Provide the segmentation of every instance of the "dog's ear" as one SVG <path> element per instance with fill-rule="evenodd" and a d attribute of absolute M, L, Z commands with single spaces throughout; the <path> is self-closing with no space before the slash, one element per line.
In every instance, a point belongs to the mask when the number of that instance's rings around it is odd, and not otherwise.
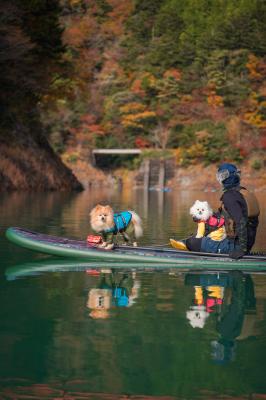
<path fill-rule="evenodd" d="M 195 209 L 198 205 L 198 202 L 200 201 L 196 200 L 190 209 L 190 215 L 194 216 L 192 215 L 195 213 Z"/>
<path fill-rule="evenodd" d="M 113 213 L 113 210 L 111 206 L 107 205 L 106 207 L 105 205 L 105 211 L 111 214 Z"/>
<path fill-rule="evenodd" d="M 93 213 L 95 213 L 100 209 L 101 205 L 99 204 L 98 204 L 91 210 L 90 215 L 91 216 L 95 214 Z"/>

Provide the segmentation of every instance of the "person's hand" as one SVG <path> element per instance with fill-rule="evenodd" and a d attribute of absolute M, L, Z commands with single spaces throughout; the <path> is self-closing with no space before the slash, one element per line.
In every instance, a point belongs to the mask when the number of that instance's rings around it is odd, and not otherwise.
<path fill-rule="evenodd" d="M 242 258 L 245 254 L 245 252 L 241 249 L 236 249 L 232 250 L 229 254 L 229 257 L 236 260 Z"/>

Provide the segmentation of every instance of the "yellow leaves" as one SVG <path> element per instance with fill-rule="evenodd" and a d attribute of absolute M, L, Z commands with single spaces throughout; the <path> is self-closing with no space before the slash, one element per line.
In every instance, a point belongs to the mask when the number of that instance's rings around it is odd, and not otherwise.
<path fill-rule="evenodd" d="M 266 128 L 266 120 L 263 119 L 262 115 L 261 115 L 256 111 L 252 112 L 248 112 L 244 114 L 244 118 L 245 122 L 246 122 L 251 125 L 255 126 L 258 128 Z"/>
<path fill-rule="evenodd" d="M 204 158 L 207 152 L 203 144 L 199 143 L 198 143 L 191 145 L 188 149 L 181 147 L 180 147 L 174 150 L 175 158 L 176 156 L 176 161 L 178 165 L 185 165 L 188 161 L 189 163 L 190 164 L 194 164 L 198 163 L 199 160 Z"/>
<path fill-rule="evenodd" d="M 188 149 L 186 151 L 188 157 L 194 159 L 194 158 L 196 159 L 204 156 L 206 152 L 206 151 L 203 144 L 199 143 L 195 143 L 197 144 L 194 144 Z"/>
<path fill-rule="evenodd" d="M 69 1 L 70 6 L 74 6 L 73 7 L 80 5 L 82 3 L 81 0 L 69 0 Z"/>
<path fill-rule="evenodd" d="M 80 156 L 80 154 L 76 151 L 68 151 L 70 152 L 66 152 L 61 155 L 61 158 L 64 163 L 76 163 Z"/>
<path fill-rule="evenodd" d="M 120 112 L 124 114 L 137 112 L 142 111 L 146 108 L 145 107 L 143 104 L 135 102 L 131 102 L 133 103 L 127 103 L 127 104 L 120 107 Z"/>
<path fill-rule="evenodd" d="M 135 128 L 144 129 L 144 123 L 153 118 L 156 118 L 156 113 L 147 109 L 146 106 L 141 103 L 133 102 L 129 103 L 127 103 L 127 104 L 120 107 L 119 110 L 122 115 L 121 122 L 122 126 L 127 127 L 131 127 Z"/>
<path fill-rule="evenodd" d="M 144 128 L 144 127 L 143 123 L 147 120 L 152 118 L 156 118 L 156 113 L 152 111 L 143 111 L 145 112 L 134 114 L 128 114 L 123 117 L 121 121 L 122 125 L 128 127 L 132 126 L 133 127 Z"/>
<path fill-rule="evenodd" d="M 194 98 L 190 95 L 186 94 L 187 95 L 183 95 L 180 99 L 180 102 L 183 103 L 190 103 L 193 99 Z"/>
<path fill-rule="evenodd" d="M 208 104 L 212 107 L 223 107 L 224 103 L 223 102 L 223 98 L 221 96 L 217 95 L 215 91 L 213 91 L 208 95 L 207 100 Z"/>
<path fill-rule="evenodd" d="M 259 72 L 260 62 L 261 62 L 254 54 L 250 54 L 248 57 L 249 61 L 247 62 L 246 66 L 249 72 L 249 78 L 252 80 L 258 80 L 262 78 L 262 74 Z"/>
<path fill-rule="evenodd" d="M 264 117 L 264 110 L 266 106 L 266 102 L 264 100 L 260 101 L 259 102 L 259 97 L 256 92 L 253 91 L 250 95 L 249 98 L 249 110 L 245 113 L 243 118 L 245 122 L 249 124 L 258 128 L 266 128 L 266 121 Z"/>
<path fill-rule="evenodd" d="M 174 156 L 176 160 L 177 164 L 180 164 L 182 160 L 182 150 L 180 147 L 173 150 L 173 152 Z"/>
<path fill-rule="evenodd" d="M 144 73 L 142 77 L 142 82 L 149 86 L 150 87 L 155 87 L 156 85 L 156 81 L 157 81 L 153 74 L 146 72 L 148 73 Z"/>

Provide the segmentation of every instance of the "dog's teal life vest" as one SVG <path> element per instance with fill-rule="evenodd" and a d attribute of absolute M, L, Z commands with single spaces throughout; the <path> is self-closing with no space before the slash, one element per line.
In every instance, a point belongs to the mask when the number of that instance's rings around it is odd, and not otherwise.
<path fill-rule="evenodd" d="M 126 289 L 121 287 L 115 287 L 112 292 L 113 296 L 113 304 L 120 307 L 127 307 L 129 303 L 129 298 L 127 294 Z"/>
<path fill-rule="evenodd" d="M 132 214 L 128 211 L 122 211 L 124 212 L 116 213 L 114 215 L 114 227 L 111 228 L 107 230 L 105 230 L 105 233 L 109 233 L 118 234 L 116 233 L 121 232 L 125 231 L 125 230 L 129 224 L 132 218 Z"/>

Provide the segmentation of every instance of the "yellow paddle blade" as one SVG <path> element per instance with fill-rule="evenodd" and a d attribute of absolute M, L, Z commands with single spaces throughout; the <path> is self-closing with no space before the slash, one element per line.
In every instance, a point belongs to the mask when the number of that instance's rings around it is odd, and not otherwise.
<path fill-rule="evenodd" d="M 170 239 L 170 242 L 171 246 L 175 248 L 175 249 L 188 251 L 188 249 L 185 244 L 181 241 L 177 241 L 173 239 Z"/>

